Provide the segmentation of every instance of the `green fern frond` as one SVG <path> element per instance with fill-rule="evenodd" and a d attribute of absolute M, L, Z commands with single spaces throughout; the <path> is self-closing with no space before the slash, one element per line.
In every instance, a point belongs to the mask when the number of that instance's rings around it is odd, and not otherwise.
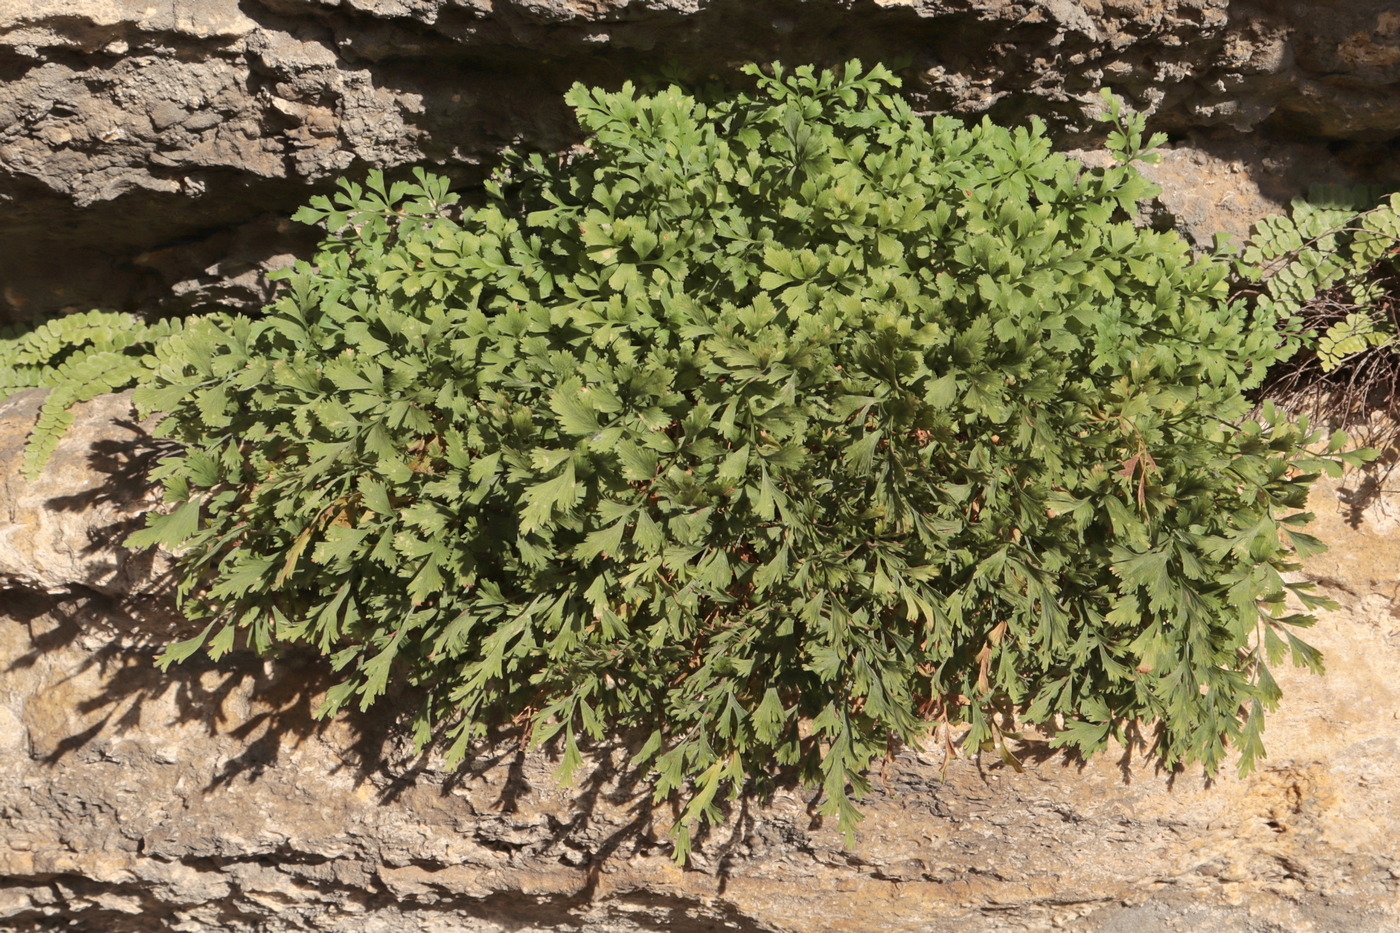
<path fill-rule="evenodd" d="M 10 366 L 0 364 L 0 395 L 7 396 L 23 389 L 34 388 L 40 385 L 46 371 L 43 367 L 26 365 Z"/>
<path fill-rule="evenodd" d="M 1381 269 L 1382 263 L 1395 266 L 1400 254 L 1400 192 L 1383 199 L 1376 187 L 1347 188 L 1332 186 L 1313 189 L 1306 200 L 1294 200 L 1290 214 L 1265 218 L 1256 225 L 1240 259 L 1264 288 L 1256 301 L 1256 311 L 1279 322 L 1302 321 L 1309 328 L 1323 372 L 1333 370 L 1346 359 L 1366 350 L 1392 345 L 1396 336 L 1387 316 L 1378 309 L 1392 287 Z"/>
<path fill-rule="evenodd" d="M 71 407 L 107 392 L 122 390 L 139 384 L 155 363 L 157 348 L 184 329 L 183 320 L 140 321 L 131 314 L 94 310 L 51 319 L 28 329 L 13 327 L 0 334 L 0 394 L 7 395 L 26 388 L 49 388 L 25 451 L 23 473 L 33 480 L 41 471 L 72 421 Z"/>
<path fill-rule="evenodd" d="M 26 446 L 22 470 L 26 478 L 32 481 L 39 475 L 73 420 L 71 408 L 77 401 L 69 387 L 60 387 L 51 391 L 42 403 L 38 418 L 30 433 Z"/>
<path fill-rule="evenodd" d="M 1319 339 L 1317 350 L 1319 361 L 1324 371 L 1331 371 L 1348 357 L 1368 349 L 1389 345 L 1394 339 L 1394 335 L 1378 330 L 1376 322 L 1365 314 L 1353 313 L 1335 324 Z"/>

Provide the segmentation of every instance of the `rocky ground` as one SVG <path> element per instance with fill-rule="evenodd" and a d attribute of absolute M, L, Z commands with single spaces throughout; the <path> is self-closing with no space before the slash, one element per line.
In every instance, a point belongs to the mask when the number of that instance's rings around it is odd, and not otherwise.
<path fill-rule="evenodd" d="M 461 773 L 409 752 L 390 712 L 317 721 L 311 716 L 328 672 L 306 657 L 192 662 L 161 674 L 151 657 L 181 626 L 163 606 L 161 567 L 114 546 L 115 536 L 150 504 L 139 470 L 150 444 L 120 395 L 89 402 L 43 478 L 33 485 L 19 478 L 20 445 L 39 399 L 28 393 L 0 405 L 0 668 L 0 932 L 72 929 L 118 933 L 461 931 L 465 933 L 776 931 L 967 933 L 1062 930 L 1084 933 L 1331 933 L 1400 930 L 1400 680 L 1400 620 L 1397 615 L 1400 501 L 1386 472 L 1322 484 L 1313 499 L 1320 533 L 1333 547 L 1305 571 L 1341 604 L 1310 635 L 1328 657 L 1325 677 L 1283 668 L 1284 705 L 1268 722 L 1269 759 L 1250 777 L 1164 773 L 1134 753 L 1112 754 L 1085 764 L 1026 742 L 1023 774 L 984 758 L 945 762 L 940 750 L 904 752 L 878 776 L 854 847 L 812 811 L 810 794 L 783 791 L 768 805 L 748 801 L 702 843 L 693 867 L 678 869 L 667 856 L 668 809 L 650 809 L 640 787 L 603 749 L 577 785 L 561 787 L 545 754 L 486 749 Z"/>

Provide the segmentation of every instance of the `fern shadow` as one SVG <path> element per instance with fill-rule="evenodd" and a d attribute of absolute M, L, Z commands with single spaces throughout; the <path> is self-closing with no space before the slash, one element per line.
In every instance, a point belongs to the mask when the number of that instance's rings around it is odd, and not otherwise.
<path fill-rule="evenodd" d="M 164 644 L 189 632 L 191 625 L 162 600 L 122 599 L 91 591 L 47 595 L 26 591 L 0 591 L 10 620 L 31 627 L 29 650 L 8 662 L 6 673 L 27 670 L 48 662 L 60 674 L 43 686 L 66 699 L 73 733 L 53 738 L 40 760 L 53 767 L 74 755 L 87 759 L 104 755 L 105 749 L 127 738 L 139 738 L 153 727 L 177 732 L 196 724 L 201 735 L 244 748 L 229 757 L 205 789 L 210 790 L 242 777 L 252 781 L 278 761 L 286 744 L 298 745 L 327 727 L 312 715 L 313 700 L 329 683 L 332 673 L 310 655 L 291 651 L 273 663 L 240 650 L 217 662 L 201 656 L 161 672 L 153 659 Z"/>
<path fill-rule="evenodd" d="M 87 529 L 88 540 L 83 552 L 89 554 L 116 550 L 137 559 L 141 557 L 123 548 L 123 542 L 128 535 L 142 526 L 153 486 L 150 479 L 151 471 L 164 459 L 182 449 L 178 443 L 154 436 L 145 424 L 130 418 L 112 420 L 111 425 L 130 436 L 102 438 L 91 442 L 87 455 L 87 468 L 101 480 L 90 488 L 75 493 L 49 498 L 44 505 L 56 512 L 90 514 L 94 512 L 111 517 L 111 521 Z"/>

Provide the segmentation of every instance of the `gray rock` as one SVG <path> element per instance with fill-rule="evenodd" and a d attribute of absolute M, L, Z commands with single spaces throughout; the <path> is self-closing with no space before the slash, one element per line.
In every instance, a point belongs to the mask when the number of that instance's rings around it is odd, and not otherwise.
<path fill-rule="evenodd" d="M 671 62 L 697 76 L 730 73 L 743 61 L 904 58 L 908 93 L 923 110 L 1015 120 L 1039 114 L 1066 146 L 1094 144 L 1098 88 L 1112 86 L 1176 138 L 1185 164 L 1214 180 L 1217 148 L 1250 150 L 1235 184 L 1246 215 L 1277 187 L 1260 153 L 1281 141 L 1303 143 L 1322 154 L 1308 163 L 1321 175 L 1400 182 L 1385 145 L 1400 132 L 1400 20 L 1391 0 L 1092 2 L 1030 0 L 811 0 L 797 13 L 775 0 L 744 3 L 655 0 L 188 0 L 173 4 L 96 0 L 6 0 L 0 6 L 0 321 L 86 307 L 198 309 L 258 306 L 275 256 L 306 255 L 306 230 L 239 232 L 271 215 L 283 218 L 342 174 L 423 164 L 473 184 L 507 144 L 558 150 L 575 140 L 576 129 L 559 96 L 575 80 L 611 84 Z M 1183 192 L 1178 221 L 1189 230 L 1205 215 L 1237 228 L 1240 220 L 1226 209 L 1205 212 L 1189 180 L 1163 196 Z M 213 271 L 209 251 L 229 235 L 257 243 L 232 268 Z M 1187 150 L 1199 145 L 1207 158 L 1198 164 Z"/>

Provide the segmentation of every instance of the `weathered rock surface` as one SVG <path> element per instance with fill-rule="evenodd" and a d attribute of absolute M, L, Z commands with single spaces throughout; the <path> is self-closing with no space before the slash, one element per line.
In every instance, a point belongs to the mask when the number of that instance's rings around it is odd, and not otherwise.
<path fill-rule="evenodd" d="M 67 593 L 78 587 L 110 596 L 154 596 L 169 566 L 159 554 L 129 551 L 120 542 L 141 523 L 144 515 L 158 500 L 144 476 L 160 449 L 132 409 L 129 393 L 103 396 L 77 408 L 67 437 L 36 480 L 25 480 L 19 469 L 27 437 L 46 392 L 35 388 L 0 401 L 0 545 L 0 585 L 34 591 Z"/>
<path fill-rule="evenodd" d="M 1286 700 L 1268 726 L 1269 759 L 1250 777 L 1167 774 L 1129 753 L 1080 764 L 1027 742 L 1024 774 L 985 759 L 943 762 L 941 753 L 904 752 L 877 778 L 857 845 L 847 849 L 833 827 L 814 817 L 809 794 L 781 792 L 769 806 L 749 801 L 703 843 L 692 869 L 672 865 L 665 844 L 669 810 L 652 811 L 635 779 L 618 774 L 605 750 L 577 786 L 560 787 L 544 754 L 485 749 L 465 772 L 448 772 L 432 757 L 412 757 L 389 712 L 319 721 L 311 715 L 330 677 L 320 662 L 300 656 L 264 661 L 243 654 L 157 671 L 150 660 L 176 624 L 150 600 L 122 599 L 109 570 L 69 556 L 53 539 L 50 561 L 15 559 L 15 527 L 45 530 L 43 511 L 61 511 L 76 554 L 111 517 L 65 510 L 108 482 L 113 452 L 144 448 L 121 419 L 127 402 L 114 396 L 90 404 L 57 455 L 65 468 L 40 489 L 18 479 L 15 443 L 0 441 L 0 553 L 15 588 L 0 592 L 0 932 L 76 929 L 115 933 L 338 931 L 790 931 L 1004 931 L 1304 933 L 1400 930 L 1400 782 L 1393 765 L 1400 752 L 1400 625 L 1395 602 L 1400 552 L 1392 537 L 1400 506 L 1380 482 L 1357 477 L 1317 489 L 1318 532 L 1335 548 L 1307 569 L 1342 605 L 1323 619 L 1311 638 L 1328 656 L 1327 676 L 1280 670 Z M 0 438 L 26 430 L 31 400 L 0 409 Z M 126 574 L 137 591 L 150 593 L 141 574 Z"/>
<path fill-rule="evenodd" d="M 1174 137 L 1178 148 L 1163 167 L 1165 205 L 1185 230 L 1207 234 L 1217 225 L 1239 231 L 1316 180 L 1380 179 L 1400 183 L 1400 167 L 1384 145 L 1400 134 L 1400 15 L 1392 0 L 731 0 L 179 0 L 0 0 L 0 319 L 23 320 L 46 311 L 94 306 L 175 310 L 261 304 L 269 292 L 263 273 L 308 250 L 310 231 L 286 220 L 297 206 L 340 174 L 412 164 L 430 165 L 470 184 L 507 144 L 560 149 L 576 132 L 559 96 L 575 80 L 612 83 L 671 64 L 690 74 L 726 73 L 745 61 L 903 60 L 908 91 L 925 109 L 1014 120 L 1040 114 L 1067 144 L 1090 142 L 1099 87 L 1115 87 Z"/>

